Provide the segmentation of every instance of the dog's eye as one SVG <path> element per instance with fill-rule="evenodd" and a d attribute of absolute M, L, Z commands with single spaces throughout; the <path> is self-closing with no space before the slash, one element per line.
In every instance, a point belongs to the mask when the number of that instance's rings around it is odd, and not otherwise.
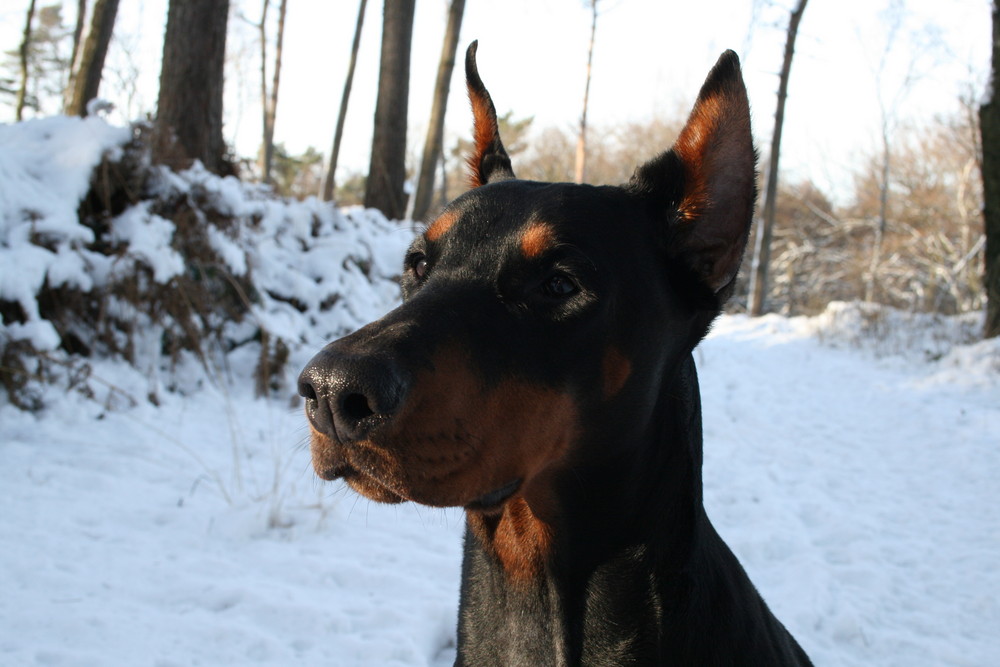
<path fill-rule="evenodd" d="M 551 276 L 544 282 L 542 286 L 544 293 L 548 296 L 556 298 L 565 298 L 574 295 L 579 291 L 579 287 L 574 280 L 567 275 L 562 273 L 556 273 Z"/>
<path fill-rule="evenodd" d="M 423 253 L 416 253 L 410 257 L 408 262 L 410 269 L 418 280 L 423 280 L 427 275 L 429 266 L 426 257 Z"/>

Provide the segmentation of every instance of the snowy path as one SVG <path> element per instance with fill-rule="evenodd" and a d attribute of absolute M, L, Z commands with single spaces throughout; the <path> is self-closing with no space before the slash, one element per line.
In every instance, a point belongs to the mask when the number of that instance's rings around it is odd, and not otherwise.
<path fill-rule="evenodd" d="M 786 320 L 729 318 L 722 322 L 701 359 L 703 390 L 706 397 L 706 480 L 709 511 L 773 606 L 821 665 L 1000 665 L 1000 386 L 1000 367 L 971 369 L 949 359 L 933 366 L 900 363 L 897 358 L 875 362 L 863 354 L 820 347 Z"/>
<path fill-rule="evenodd" d="M 380 507 L 311 477 L 301 416 L 286 404 L 253 402 L 235 388 L 233 396 L 206 389 L 189 400 L 169 395 L 161 409 L 145 406 L 95 419 L 101 408 L 69 396 L 40 419 L 0 407 L 0 665 L 425 665 L 446 662 L 455 627 L 462 515 L 407 505 Z M 863 352 L 820 345 L 806 320 L 724 318 L 698 355 L 706 422 L 706 495 L 710 515 L 768 601 L 819 665 L 996 665 L 1000 648 L 1000 346 L 984 344 L 962 348 L 934 364 L 893 358 L 876 361 Z"/>

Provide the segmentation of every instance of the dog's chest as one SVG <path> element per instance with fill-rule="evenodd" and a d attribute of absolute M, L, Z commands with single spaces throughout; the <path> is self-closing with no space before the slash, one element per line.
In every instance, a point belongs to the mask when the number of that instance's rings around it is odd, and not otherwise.
<path fill-rule="evenodd" d="M 658 655 L 662 606 L 659 602 L 654 581 L 640 549 L 632 549 L 593 571 L 589 576 L 571 582 L 548 573 L 530 586 L 512 588 L 486 554 L 467 553 L 460 617 L 460 665 L 550 666 L 636 664 L 655 660 Z"/>

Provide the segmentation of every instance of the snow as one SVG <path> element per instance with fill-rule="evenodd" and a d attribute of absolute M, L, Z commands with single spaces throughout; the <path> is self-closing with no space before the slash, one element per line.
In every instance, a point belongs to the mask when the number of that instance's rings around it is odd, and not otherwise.
<path fill-rule="evenodd" d="M 44 394 L 45 410 L 30 414 L 0 400 L 0 665 L 447 665 L 453 660 L 463 524 L 461 511 L 372 503 L 311 473 L 304 416 L 290 379 L 323 342 L 376 318 L 399 298 L 394 278 L 411 232 L 371 211 L 275 200 L 258 188 L 211 176 L 197 165 L 182 174 L 163 172 L 155 184 L 159 195 L 209 199 L 244 222 L 235 228 L 209 227 L 209 242 L 235 275 L 251 274 L 262 299 L 253 305 L 256 321 L 292 343 L 287 389 L 268 399 L 254 398 L 252 374 L 259 350 L 237 346 L 219 370 L 182 356 L 172 368 L 158 362 L 159 338 L 154 330 L 138 338 L 135 367 L 110 359 L 88 358 L 84 373 L 90 394 L 53 385 Z M 917 316 L 850 304 L 836 304 L 814 318 L 724 316 L 697 351 L 705 422 L 705 496 L 709 514 L 775 612 L 820 666 L 994 665 L 1000 649 L 1000 341 L 976 341 L 980 318 Z M 87 235 L 74 213 L 103 151 L 117 151 L 131 134 L 100 121 L 56 118 L 0 127 L 0 299 L 22 303 L 27 322 L 0 324 L 0 340 L 31 340 L 38 350 L 54 350 L 60 341 L 54 327 L 40 316 L 34 298 L 41 285 L 103 286 L 120 267 L 82 247 Z M 143 261 L 158 281 L 180 269 L 168 244 L 173 224 L 139 203 L 113 221 L 111 233 L 128 247 L 118 261 Z M 250 336 L 253 326 L 232 324 L 233 338 Z M 46 247 L 32 243 L 34 230 L 46 228 Z"/>
<path fill-rule="evenodd" d="M 1000 560 L 996 556 L 1000 541 L 1000 448 L 1000 340 L 959 347 L 937 362 L 910 361 L 897 357 L 879 359 L 861 349 L 832 349 L 816 340 L 817 321 L 732 317 L 723 319 L 702 351 L 701 370 L 705 393 L 706 491 L 708 510 L 772 606 L 820 665 L 990 665 L 1000 653 Z"/>
<path fill-rule="evenodd" d="M 164 284 L 184 270 L 184 261 L 180 254 L 169 247 L 175 231 L 174 223 L 150 212 L 152 201 L 143 201 L 131 207 L 115 219 L 112 227 L 111 240 L 117 243 L 128 243 L 129 255 L 141 261 L 152 269 L 155 282 Z"/>
<path fill-rule="evenodd" d="M 89 286 L 90 279 L 80 269 L 82 264 L 69 254 L 82 243 L 93 240 L 93 232 L 78 222 L 77 207 L 89 188 L 91 172 L 105 154 L 115 155 L 132 134 L 127 128 L 114 127 L 97 118 L 52 117 L 11 125 L 0 124 L 0 278 L 0 300 L 19 303 L 28 321 L 7 331 L 12 340 L 30 339 L 38 350 L 53 349 L 54 329 L 39 317 L 35 296 L 44 283 L 48 272 L 52 272 L 52 285 L 69 284 Z"/>
<path fill-rule="evenodd" d="M 17 237 L 26 237 L 28 233 L 57 236 L 65 235 L 68 241 L 88 241 L 92 236 L 87 229 L 78 224 L 76 208 L 89 187 L 90 173 L 106 152 L 113 154 L 130 138 L 129 128 L 114 127 L 97 117 L 85 118 L 52 117 L 11 125 L 0 124 L 0 209 L 2 213 L 0 242 L 7 246 Z"/>

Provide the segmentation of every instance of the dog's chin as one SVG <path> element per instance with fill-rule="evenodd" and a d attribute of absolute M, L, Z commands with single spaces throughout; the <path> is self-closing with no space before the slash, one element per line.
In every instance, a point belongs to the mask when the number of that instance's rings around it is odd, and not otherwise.
<path fill-rule="evenodd" d="M 394 504 L 409 501 L 431 507 L 445 508 L 450 507 L 461 507 L 467 511 L 490 515 L 502 512 L 504 505 L 514 496 L 521 486 L 521 479 L 516 480 L 490 492 L 477 496 L 471 500 L 440 496 L 432 491 L 426 492 L 408 489 L 401 493 L 393 490 L 385 483 L 373 477 L 353 470 L 341 471 L 335 478 L 342 478 L 351 489 L 366 498 L 379 503 Z"/>
<path fill-rule="evenodd" d="M 361 495 L 376 502 L 388 504 L 397 504 L 406 501 L 408 499 L 396 493 L 372 478 L 361 474 L 353 474 L 344 477 L 345 481 L 350 488 Z"/>
<path fill-rule="evenodd" d="M 395 504 L 407 501 L 438 508 L 461 507 L 467 511 L 487 515 L 502 513 L 504 505 L 517 493 L 521 486 L 521 479 L 517 479 L 489 492 L 480 494 L 470 494 L 472 498 L 440 494 L 438 489 L 413 489 L 407 488 L 400 491 L 394 490 L 388 483 L 349 467 L 344 467 L 337 470 L 325 470 L 318 475 L 326 480 L 342 479 L 349 487 L 360 495 L 373 501 L 388 504 Z"/>
<path fill-rule="evenodd" d="M 354 491 L 360 495 L 376 502 L 388 504 L 397 504 L 410 499 L 393 491 L 372 477 L 362 473 L 347 465 L 343 465 L 335 467 L 321 466 L 314 460 L 314 466 L 317 476 L 327 481 L 342 480 Z"/>

